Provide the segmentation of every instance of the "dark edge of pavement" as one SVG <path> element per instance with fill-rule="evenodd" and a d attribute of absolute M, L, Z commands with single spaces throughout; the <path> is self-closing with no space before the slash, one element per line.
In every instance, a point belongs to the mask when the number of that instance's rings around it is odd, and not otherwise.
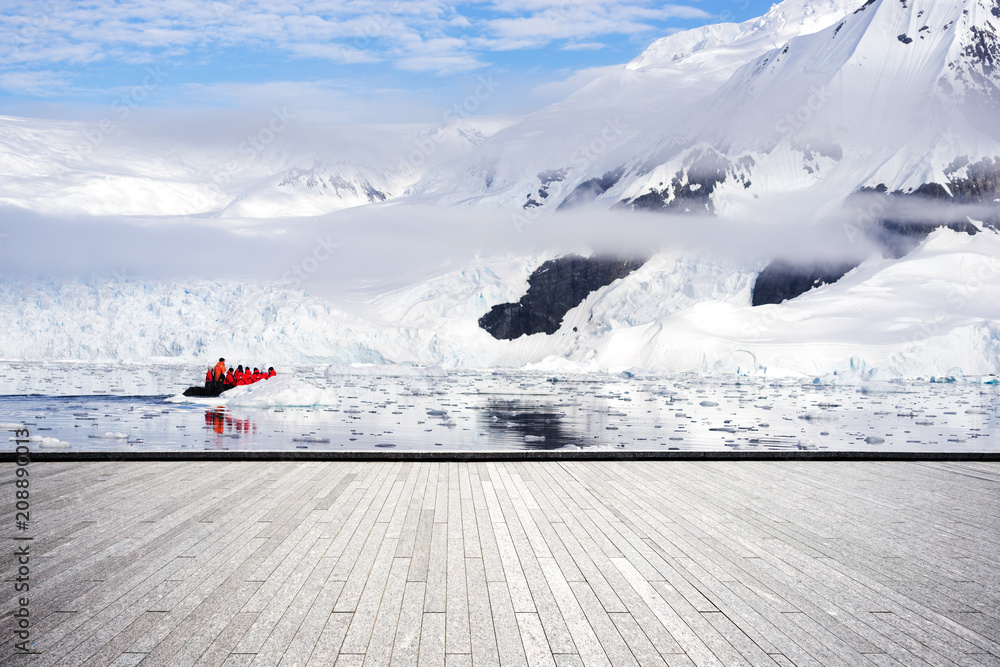
<path fill-rule="evenodd" d="M 1000 452 L 818 451 L 812 450 L 780 451 L 606 451 L 479 451 L 473 452 L 451 451 L 241 451 L 234 450 L 208 451 L 85 451 L 69 452 L 30 450 L 29 458 L 33 462 L 142 461 L 464 461 L 468 462 L 489 461 L 638 461 L 642 460 L 719 461 L 971 461 L 1000 462 Z M 14 451 L 0 452 L 0 463 L 16 462 L 18 456 Z"/>

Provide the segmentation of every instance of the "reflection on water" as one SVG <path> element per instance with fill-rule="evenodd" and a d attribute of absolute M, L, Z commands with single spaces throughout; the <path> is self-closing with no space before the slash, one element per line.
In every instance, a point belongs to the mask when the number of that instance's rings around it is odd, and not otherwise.
<path fill-rule="evenodd" d="M 974 382 L 934 383 L 923 381 L 838 385 L 806 380 L 696 376 L 632 377 L 604 375 L 552 376 L 534 373 L 495 372 L 452 372 L 442 376 L 358 374 L 326 377 L 320 368 L 289 369 L 298 378 L 331 391 L 337 404 L 311 407 L 229 408 L 219 405 L 164 403 L 165 395 L 148 395 L 147 386 L 161 386 L 172 373 L 177 392 L 185 386 L 187 375 L 176 369 L 149 373 L 151 385 L 144 385 L 133 368 L 47 364 L 43 370 L 25 363 L 0 365 L 0 421 L 4 430 L 24 426 L 34 435 L 52 439 L 38 443 L 39 448 L 62 446 L 83 450 L 177 450 L 222 449 L 284 450 L 299 449 L 338 451 L 380 449 L 453 451 L 534 449 L 747 450 L 1000 451 L 1000 386 Z M 133 395 L 106 392 L 102 387 L 122 388 L 129 382 L 139 382 Z"/>
<path fill-rule="evenodd" d="M 206 428 L 211 430 L 217 436 L 212 443 L 217 447 L 224 448 L 231 444 L 223 438 L 233 438 L 240 440 L 252 433 L 256 433 L 257 427 L 251 419 L 234 418 L 225 407 L 220 407 L 205 412 L 205 422 Z"/>
<path fill-rule="evenodd" d="M 583 439 L 575 433 L 571 425 L 563 422 L 567 413 L 554 409 L 550 404 L 513 400 L 503 400 L 491 398 L 477 413 L 479 424 L 487 429 L 493 437 L 500 438 L 511 436 L 523 442 L 526 449 L 555 449 L 580 443 Z"/>

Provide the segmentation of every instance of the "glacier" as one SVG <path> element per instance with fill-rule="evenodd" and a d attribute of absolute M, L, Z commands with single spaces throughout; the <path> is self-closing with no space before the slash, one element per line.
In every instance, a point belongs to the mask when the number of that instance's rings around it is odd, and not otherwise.
<path fill-rule="evenodd" d="M 515 272 L 507 260 L 455 270 L 406 288 L 379 294 L 364 303 L 365 316 L 355 314 L 357 303 L 337 309 L 329 300 L 282 286 L 219 281 L 172 282 L 103 280 L 86 282 L 4 280 L 0 308 L 13 325 L 0 332 L 0 349 L 6 359 L 56 359 L 194 362 L 224 354 L 229 358 L 266 359 L 270 363 L 439 365 L 446 368 L 520 368 L 569 371 L 715 372 L 778 375 L 826 375 L 834 373 L 863 380 L 906 376 L 1000 374 L 1000 235 L 988 229 L 974 236 L 942 229 L 902 260 L 868 260 L 839 281 L 777 305 L 750 307 L 751 288 L 759 267 L 678 252 L 660 252 L 632 274 L 592 293 L 567 315 L 555 335 L 539 334 L 498 342 L 477 324 L 493 302 L 517 299 L 538 259 L 523 259 Z"/>

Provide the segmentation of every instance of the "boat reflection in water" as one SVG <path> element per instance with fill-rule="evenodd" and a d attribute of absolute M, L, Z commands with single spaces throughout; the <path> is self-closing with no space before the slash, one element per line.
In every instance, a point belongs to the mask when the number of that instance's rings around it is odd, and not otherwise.
<path fill-rule="evenodd" d="M 257 426 L 252 420 L 235 418 L 231 414 L 225 407 L 220 406 L 205 412 L 205 428 L 213 431 L 215 436 L 213 444 L 218 447 L 224 447 L 230 444 L 221 439 L 225 438 L 233 438 L 240 440 L 251 434 L 256 434 Z"/>

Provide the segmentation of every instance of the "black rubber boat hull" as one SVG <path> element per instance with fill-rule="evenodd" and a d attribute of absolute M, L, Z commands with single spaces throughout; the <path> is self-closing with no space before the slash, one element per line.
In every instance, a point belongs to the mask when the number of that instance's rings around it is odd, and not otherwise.
<path fill-rule="evenodd" d="M 217 387 L 193 386 L 186 389 L 183 393 L 184 396 L 193 397 L 217 397 L 223 392 L 234 387 L 234 385 L 229 385 L 221 384 Z"/>

